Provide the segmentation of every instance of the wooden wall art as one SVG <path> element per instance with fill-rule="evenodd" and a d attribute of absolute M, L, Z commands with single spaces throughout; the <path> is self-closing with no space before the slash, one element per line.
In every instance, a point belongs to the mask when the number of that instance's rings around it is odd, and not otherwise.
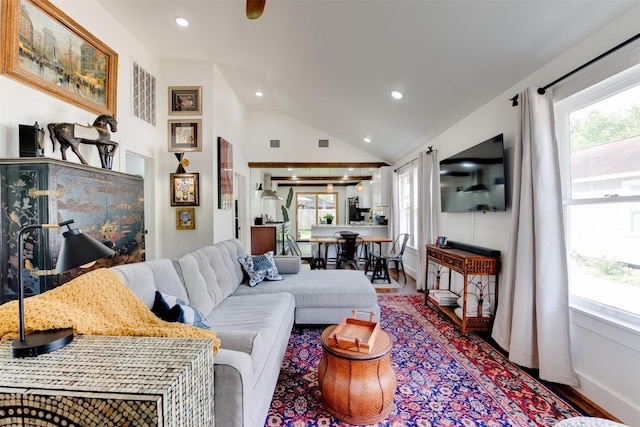
<path fill-rule="evenodd" d="M 218 137 L 218 208 L 227 210 L 233 208 L 233 149 L 231 144 L 221 137 Z"/>

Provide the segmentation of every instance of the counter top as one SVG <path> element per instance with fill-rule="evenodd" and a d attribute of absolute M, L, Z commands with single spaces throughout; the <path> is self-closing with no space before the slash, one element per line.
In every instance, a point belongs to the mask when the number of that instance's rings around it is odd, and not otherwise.
<path fill-rule="evenodd" d="M 363 224 L 354 225 L 338 224 L 322 224 L 312 225 L 311 230 L 312 236 L 332 236 L 335 232 L 342 231 L 351 231 L 356 232 L 361 235 L 376 236 L 386 236 L 388 233 L 388 225 L 378 225 L 374 223 L 365 223 Z"/>
<path fill-rule="evenodd" d="M 253 225 L 250 227 L 275 227 L 283 225 L 288 224 L 288 222 L 270 222 L 268 223 L 264 223 L 260 225 Z"/>
<path fill-rule="evenodd" d="M 382 228 L 383 227 L 387 229 L 388 225 L 380 225 L 372 222 L 370 223 L 345 224 L 316 224 L 311 227 L 336 228 L 338 228 L 343 229 L 348 228 L 373 227 L 378 227 Z"/>

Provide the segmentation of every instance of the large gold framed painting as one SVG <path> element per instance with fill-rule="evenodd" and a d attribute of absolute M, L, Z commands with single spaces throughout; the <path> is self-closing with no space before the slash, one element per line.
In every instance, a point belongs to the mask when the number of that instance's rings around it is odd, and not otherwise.
<path fill-rule="evenodd" d="M 116 53 L 59 9 L 46 0 L 2 0 L 2 73 L 23 83 L 77 106 L 98 114 L 116 115 L 117 75 L 117 67 L 118 57 Z"/>

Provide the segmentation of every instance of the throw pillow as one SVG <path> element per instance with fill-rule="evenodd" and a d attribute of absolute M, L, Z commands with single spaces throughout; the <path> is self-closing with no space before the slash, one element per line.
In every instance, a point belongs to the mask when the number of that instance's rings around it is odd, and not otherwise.
<path fill-rule="evenodd" d="M 204 316 L 199 310 L 176 297 L 156 290 L 154 303 L 151 311 L 163 320 L 171 322 L 178 322 L 206 329 L 211 329 Z"/>
<path fill-rule="evenodd" d="M 273 258 L 273 251 L 270 251 L 262 255 L 256 256 L 247 255 L 249 256 L 237 258 L 246 273 L 249 275 L 249 285 L 253 287 L 264 280 L 265 278 L 269 280 L 283 280 L 282 276 L 279 274 Z"/>

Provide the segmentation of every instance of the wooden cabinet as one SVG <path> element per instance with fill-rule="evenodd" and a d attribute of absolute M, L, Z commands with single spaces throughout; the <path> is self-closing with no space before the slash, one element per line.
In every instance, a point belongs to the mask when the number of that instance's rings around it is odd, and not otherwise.
<path fill-rule="evenodd" d="M 0 159 L 0 228 L 2 239 L 0 250 L 2 262 L 2 289 L 0 295 L 0 303 L 17 298 L 17 267 L 18 231 L 27 224 L 57 223 L 73 218 L 75 227 L 113 249 L 117 253 L 112 257 L 99 260 L 93 268 L 108 267 L 120 264 L 144 261 L 144 190 L 142 177 L 53 159 L 41 158 L 19 158 L 15 159 Z M 25 258 L 32 266 L 42 270 L 55 269 L 56 259 L 62 239 L 62 230 L 52 229 L 32 232 L 25 236 Z M 33 277 L 26 272 L 24 279 L 26 296 L 40 293 L 66 282 L 88 270 L 74 269 L 62 274 Z"/>
<path fill-rule="evenodd" d="M 433 245 L 427 245 L 426 249 L 427 257 L 427 278 L 432 268 L 436 279 L 436 289 L 442 289 L 441 282 L 442 268 L 449 269 L 448 286 L 443 289 L 451 290 L 451 278 L 453 270 L 463 276 L 463 289 L 458 295 L 463 297 L 461 317 L 455 314 L 455 306 L 440 305 L 430 294 L 435 290 L 427 290 L 425 297 L 425 304 L 432 302 L 442 313 L 448 317 L 462 329 L 463 334 L 469 331 L 490 331 L 493 321 L 493 316 L 483 316 L 482 306 L 485 298 L 492 298 L 494 307 L 498 306 L 497 301 L 500 263 L 500 257 L 485 256 L 459 249 L 451 248 L 443 248 Z M 478 297 L 478 316 L 468 316 L 468 297 L 471 292 Z"/>
<path fill-rule="evenodd" d="M 285 255 L 289 253 L 289 248 L 286 242 L 286 234 L 290 233 L 289 222 L 284 222 L 282 223 L 273 223 L 251 227 L 251 253 L 254 255 L 260 255 L 272 250 L 277 255 Z"/>

